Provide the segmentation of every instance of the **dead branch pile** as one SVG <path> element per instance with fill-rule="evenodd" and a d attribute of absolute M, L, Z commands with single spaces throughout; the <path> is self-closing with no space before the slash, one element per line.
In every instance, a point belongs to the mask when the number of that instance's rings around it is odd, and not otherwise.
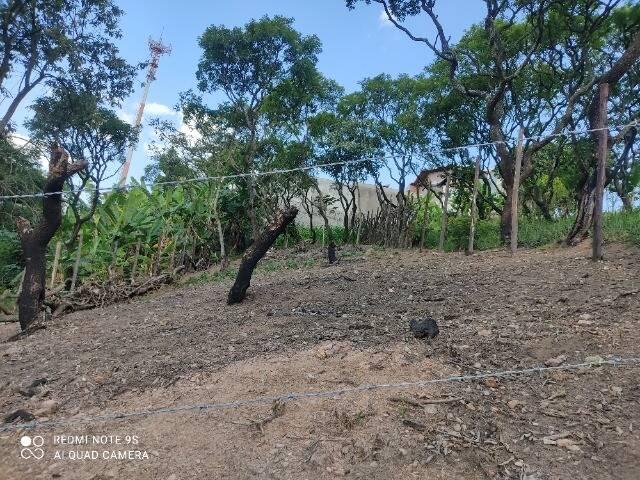
<path fill-rule="evenodd" d="M 54 315 L 102 307 L 129 299 L 159 288 L 163 285 L 172 283 L 176 276 L 183 267 L 177 269 L 172 273 L 167 273 L 151 277 L 141 278 L 135 280 L 113 279 L 102 282 L 91 282 L 82 285 L 72 292 L 61 290 L 55 290 L 48 293 L 44 303 Z"/>
<path fill-rule="evenodd" d="M 402 248 L 407 248 L 412 245 L 413 235 L 413 230 L 416 214 L 416 210 L 411 203 L 403 203 L 396 205 L 385 203 L 373 214 L 369 213 L 361 219 L 362 223 L 361 230 L 361 242 L 368 244 L 376 244 L 387 247 Z"/>

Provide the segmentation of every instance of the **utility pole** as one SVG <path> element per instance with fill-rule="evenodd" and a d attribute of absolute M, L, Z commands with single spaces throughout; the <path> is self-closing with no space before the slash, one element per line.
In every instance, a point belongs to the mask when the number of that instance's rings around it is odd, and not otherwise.
<path fill-rule="evenodd" d="M 148 44 L 151 53 L 151 57 L 148 69 L 144 88 L 142 98 L 138 107 L 134 125 L 134 129 L 138 130 L 141 124 L 144 111 L 149 91 L 150 85 L 155 79 L 155 75 L 157 70 L 160 56 L 171 53 L 171 46 L 162 44 L 162 38 L 158 41 L 149 38 Z M 127 153 L 125 162 L 122 167 L 121 174 L 118 186 L 121 190 L 125 186 L 130 167 L 134 149 L 134 145 L 130 145 Z"/>

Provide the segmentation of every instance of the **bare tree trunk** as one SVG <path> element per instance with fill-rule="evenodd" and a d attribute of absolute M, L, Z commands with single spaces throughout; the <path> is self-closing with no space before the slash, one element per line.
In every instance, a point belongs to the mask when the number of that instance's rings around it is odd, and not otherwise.
<path fill-rule="evenodd" d="M 511 251 L 512 255 L 516 254 L 518 241 L 518 223 L 519 189 L 521 177 L 521 169 L 524 144 L 524 131 L 523 127 L 520 127 L 518 144 L 516 153 L 511 202 L 511 219 L 510 242 Z"/>
<path fill-rule="evenodd" d="M 294 207 L 281 211 L 276 218 L 254 242 L 244 254 L 241 262 L 235 282 L 228 295 L 227 302 L 229 305 L 242 302 L 246 295 L 246 292 L 249 287 L 253 271 L 259 261 L 273 244 L 279 235 L 286 230 L 287 226 L 294 220 L 299 211 Z"/>
<path fill-rule="evenodd" d="M 55 282 L 61 253 L 62 243 L 63 242 L 59 241 L 56 244 L 55 254 L 54 259 L 51 275 L 50 288 L 52 288 L 52 290 L 55 285 Z"/>
<path fill-rule="evenodd" d="M 74 291 L 77 283 L 78 274 L 80 266 L 82 252 L 83 240 L 83 235 L 81 230 L 78 237 L 76 256 L 76 259 L 74 264 L 70 290 L 72 292 Z"/>
<path fill-rule="evenodd" d="M 221 187 L 217 186 L 213 204 L 213 211 L 214 219 L 216 223 L 219 240 L 220 247 L 221 271 L 225 269 L 228 263 L 228 260 L 225 245 L 223 228 L 222 225 L 218 208 L 219 196 Z"/>
<path fill-rule="evenodd" d="M 581 189 L 579 197 L 578 206 L 575 219 L 571 229 L 565 241 L 568 246 L 575 246 L 587 238 L 593 219 L 595 196 L 594 197 L 596 177 L 592 175 L 587 180 Z"/>
<path fill-rule="evenodd" d="M 477 206 L 476 201 L 477 203 L 478 183 L 479 179 L 480 163 L 480 156 L 478 156 L 475 161 L 474 180 L 472 193 L 470 219 L 470 226 L 469 239 L 467 251 L 467 255 L 473 254 L 474 250 L 475 232 L 476 228 Z"/>
<path fill-rule="evenodd" d="M 65 180 L 86 167 L 88 162 L 84 161 L 69 163 L 69 156 L 65 150 L 60 147 L 54 146 L 51 150 L 48 177 L 44 188 L 43 207 L 43 217 L 39 224 L 34 228 L 29 221 L 21 217 L 16 220 L 17 228 L 20 237 L 25 263 L 25 271 L 22 290 L 18 300 L 19 318 L 21 329 L 26 332 L 37 319 L 41 310 L 45 292 L 46 272 L 46 251 L 49 242 L 59 228 L 62 218 L 62 195 L 58 193 L 53 193 L 62 191 Z"/>
<path fill-rule="evenodd" d="M 443 201 L 442 206 L 442 210 L 441 225 L 439 243 L 439 249 L 444 252 L 444 244 L 446 236 L 446 232 L 448 223 L 448 208 L 450 185 L 450 177 L 447 172 L 445 180 L 445 189 Z"/>

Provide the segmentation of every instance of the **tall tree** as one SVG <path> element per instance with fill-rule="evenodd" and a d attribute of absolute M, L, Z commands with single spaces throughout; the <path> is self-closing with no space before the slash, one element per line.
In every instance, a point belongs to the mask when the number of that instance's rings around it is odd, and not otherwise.
<path fill-rule="evenodd" d="M 38 86 L 56 87 L 60 84 L 90 85 L 97 86 L 106 101 L 117 102 L 130 92 L 136 69 L 120 57 L 114 40 L 120 37 L 118 22 L 123 12 L 112 0 L 6 0 L 0 3 L 0 97 L 8 101 L 4 110 L 0 112 L 0 132 L 5 132 L 20 104 Z M 15 88 L 8 87 L 15 82 Z"/>
<path fill-rule="evenodd" d="M 386 162 L 389 176 L 396 183 L 398 191 L 398 202 L 404 203 L 406 198 L 407 178 L 415 172 L 420 158 L 424 156 L 428 149 L 432 134 L 432 126 L 426 114 L 430 99 L 430 84 L 425 78 L 420 76 L 413 78 L 403 74 L 396 79 L 383 74 L 362 81 L 360 90 L 343 98 L 338 108 L 342 113 L 358 120 L 370 128 L 369 134 L 374 138 L 383 154 L 387 157 Z"/>
<path fill-rule="evenodd" d="M 354 223 L 357 212 L 357 191 L 359 184 L 380 168 L 375 157 L 380 155 L 379 142 L 371 133 L 371 129 L 366 126 L 368 122 L 351 117 L 339 111 L 337 113 L 323 112 L 317 115 L 311 122 L 311 127 L 310 131 L 314 144 L 315 155 L 324 172 L 330 175 L 334 183 L 334 187 L 343 210 L 344 239 L 348 240 L 350 229 Z M 324 199 L 320 195 L 319 202 Z M 343 164 L 340 162 L 354 162 Z"/>
<path fill-rule="evenodd" d="M 266 16 L 258 20 L 253 20 L 241 28 L 230 29 L 223 26 L 210 26 L 200 38 L 199 43 L 203 51 L 197 70 L 198 88 L 203 93 L 223 92 L 227 100 L 220 108 L 234 118 L 234 127 L 245 143 L 244 162 L 244 173 L 254 173 L 255 169 L 254 160 L 265 129 L 266 116 L 263 108 L 269 96 L 287 82 L 304 83 L 305 79 L 312 77 L 321 47 L 317 36 L 304 36 L 293 28 L 293 19 L 277 16 L 270 18 Z M 246 183 L 249 203 L 247 210 L 252 229 L 252 238 L 257 238 L 261 226 L 257 214 L 256 185 L 253 177 L 248 175 Z"/>
<path fill-rule="evenodd" d="M 505 201 L 501 217 L 501 235 L 506 241 L 510 236 L 512 195 L 515 160 L 515 146 L 510 139 L 521 125 L 529 137 L 542 135 L 546 137 L 527 141 L 523 151 L 521 176 L 524 180 L 532 174 L 537 152 L 547 145 L 572 122 L 575 111 L 581 100 L 593 92 L 599 77 L 598 46 L 609 17 L 621 0 L 582 0 L 575 2 L 519 0 L 484 0 L 486 11 L 484 21 L 479 25 L 472 27 L 458 44 L 452 45 L 436 10 L 436 0 L 364 0 L 364 2 L 380 4 L 391 22 L 412 40 L 421 44 L 436 55 L 438 61 L 446 65 L 450 85 L 456 92 L 472 101 L 482 102 L 489 139 L 495 143 L 497 163 L 503 182 Z M 406 18 L 424 15 L 435 29 L 435 39 L 415 34 L 405 23 Z M 360 0 L 347 0 L 347 5 L 352 8 Z"/>

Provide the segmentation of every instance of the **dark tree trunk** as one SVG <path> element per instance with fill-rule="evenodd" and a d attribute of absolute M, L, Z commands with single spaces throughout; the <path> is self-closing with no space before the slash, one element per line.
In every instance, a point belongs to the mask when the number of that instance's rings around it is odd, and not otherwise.
<path fill-rule="evenodd" d="M 571 229 L 564 242 L 570 246 L 575 246 L 587 238 L 593 222 L 593 218 L 595 203 L 595 187 L 596 179 L 594 174 L 584 184 L 580 191 L 578 206 L 575 219 Z"/>
<path fill-rule="evenodd" d="M 350 231 L 349 222 L 349 208 L 348 205 L 344 212 L 343 219 L 343 239 L 342 243 L 347 243 L 349 238 Z"/>
<path fill-rule="evenodd" d="M 43 218 L 34 229 L 28 221 L 20 216 L 16 221 L 25 260 L 25 275 L 22 289 L 18 301 L 19 319 L 21 328 L 24 332 L 31 327 L 38 318 L 45 297 L 46 267 L 46 251 L 49 242 L 59 228 L 62 218 L 62 194 L 56 194 L 43 196 Z M 48 177 L 43 191 L 45 194 L 62 191 L 65 180 L 86 167 L 87 163 L 83 161 L 68 164 L 69 156 L 63 148 L 53 147 L 51 151 Z"/>
<path fill-rule="evenodd" d="M 273 222 L 268 226 L 243 255 L 235 282 L 229 293 L 227 302 L 229 305 L 242 302 L 250 285 L 252 274 L 258 262 L 266 253 L 278 237 L 296 217 L 298 211 L 295 207 L 281 211 Z"/>
<path fill-rule="evenodd" d="M 311 236 L 311 243 L 315 245 L 315 244 L 317 240 L 317 236 L 313 223 L 313 217 L 310 213 L 309 216 L 309 225 Z"/>

